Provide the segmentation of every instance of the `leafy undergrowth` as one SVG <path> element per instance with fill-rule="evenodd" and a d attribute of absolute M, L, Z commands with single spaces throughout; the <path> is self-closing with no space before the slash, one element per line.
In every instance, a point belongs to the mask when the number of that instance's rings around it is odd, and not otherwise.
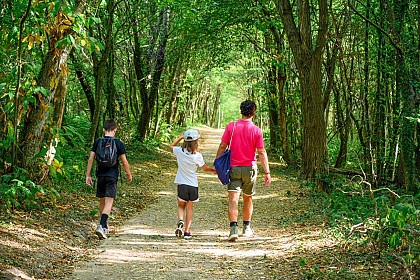
<path fill-rule="evenodd" d="M 322 198 L 305 189 L 298 191 L 292 191 L 288 195 L 296 201 L 291 205 L 278 205 L 272 204 L 269 209 L 264 210 L 269 213 L 281 213 L 283 207 L 288 207 L 287 215 L 277 218 L 279 227 L 275 230 L 285 236 L 293 236 L 292 240 L 301 239 L 300 244 L 291 253 L 279 258 L 262 260 L 266 265 L 268 273 L 267 279 L 373 279 L 414 279 L 420 272 L 416 266 L 407 267 L 401 257 L 397 256 L 393 251 L 379 250 L 370 242 L 358 243 L 356 238 L 352 238 L 338 234 L 337 231 L 349 233 L 349 228 L 338 228 L 330 224 L 330 217 L 324 213 L 326 205 Z M 293 242 L 288 242 L 290 247 Z M 288 246 L 286 243 L 281 246 Z"/>

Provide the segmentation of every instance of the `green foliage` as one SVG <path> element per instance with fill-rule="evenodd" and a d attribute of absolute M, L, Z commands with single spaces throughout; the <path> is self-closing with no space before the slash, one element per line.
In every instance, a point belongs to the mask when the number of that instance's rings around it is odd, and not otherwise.
<path fill-rule="evenodd" d="M 159 132 L 157 134 L 155 138 L 162 142 L 170 142 L 173 138 L 174 134 L 174 130 L 172 125 L 166 123 L 162 123 L 160 126 Z"/>
<path fill-rule="evenodd" d="M 7 158 L 3 158 L 3 161 L 6 162 L 10 162 L 12 161 L 8 153 L 7 152 L 12 146 L 15 140 L 14 135 L 14 131 L 13 126 L 9 123 L 8 122 L 6 133 L 0 139 L 0 154 L 3 155 L 7 155 Z"/>
<path fill-rule="evenodd" d="M 147 138 L 145 141 L 141 142 L 136 141 L 131 145 L 127 148 L 127 152 L 129 159 L 132 154 L 134 159 L 135 156 L 135 160 L 140 160 L 138 161 L 147 160 L 152 160 L 157 159 L 159 155 L 157 151 L 157 149 L 161 146 L 162 142 L 160 140 L 152 138 Z"/>
<path fill-rule="evenodd" d="M 11 175 L 2 175 L 0 178 L 0 200 L 3 210 L 9 210 L 22 209 L 29 210 L 33 209 L 37 207 L 43 196 L 53 193 L 53 190 L 46 190 L 41 186 L 32 182 L 29 178 L 27 171 L 23 169 L 18 169 Z"/>
<path fill-rule="evenodd" d="M 2 175 L 0 186 L 0 203 L 4 209 L 11 210 L 19 209 L 30 210 L 46 203 L 51 204 L 56 204 L 61 197 L 60 192 L 86 191 L 86 186 L 84 180 L 84 173 L 87 153 L 84 146 L 85 138 L 82 134 L 88 129 L 87 122 L 83 122 L 82 118 L 77 117 L 68 120 L 62 128 L 50 132 L 56 136 L 52 142 L 54 158 L 48 166 L 48 179 L 44 181 L 43 185 L 37 184 L 31 180 L 27 170 L 15 167 L 14 173 Z M 2 141 L 0 146 L 2 149 L 10 147 L 14 135 L 10 135 Z M 46 159 L 42 158 L 46 153 L 48 149 L 45 147 L 38 156 L 44 163 Z"/>
<path fill-rule="evenodd" d="M 86 148 L 85 143 L 85 138 L 82 134 L 87 133 L 88 127 L 88 122 L 77 116 L 71 119 L 68 119 L 61 129 L 55 131 L 53 135 L 56 135 L 55 142 L 55 148 L 56 150 L 54 159 L 49 168 L 51 179 L 51 183 L 58 186 L 61 191 L 72 192 L 79 190 L 86 191 L 84 172 L 86 167 L 86 165 L 89 149 Z"/>
<path fill-rule="evenodd" d="M 342 167 L 358 170 L 360 169 L 360 163 L 363 159 L 361 157 L 360 151 L 362 151 L 362 148 L 359 142 L 354 138 L 348 140 L 351 141 L 348 145 L 349 148 L 347 154 L 346 159 L 348 159 L 344 163 Z M 333 165 L 335 164 L 340 147 L 340 140 L 337 136 L 328 140 L 328 150 L 329 162 Z"/>
<path fill-rule="evenodd" d="M 403 202 L 401 202 L 388 209 L 388 213 L 385 217 L 381 219 L 381 224 L 380 232 L 376 236 L 381 243 L 385 243 L 395 250 L 400 251 L 406 250 L 410 255 L 417 254 L 418 259 L 420 252 L 410 252 L 413 245 L 420 245 L 412 243 L 420 241 L 415 237 L 420 224 L 420 217 L 419 219 L 420 210 L 416 209 L 413 205 Z"/>
<path fill-rule="evenodd" d="M 391 254 L 402 256 L 409 267 L 420 262 L 420 238 L 418 233 L 420 226 L 420 211 L 416 208 L 420 203 L 419 197 L 415 198 L 408 196 L 398 198 L 387 189 L 373 193 L 368 190 L 363 188 L 363 184 L 351 183 L 336 183 L 334 190 L 330 196 L 324 198 L 324 202 L 327 207 L 326 212 L 330 217 L 330 222 L 332 226 L 331 232 L 338 238 L 343 239 L 347 239 L 347 243 L 355 245 L 370 245 L 377 250 Z"/>

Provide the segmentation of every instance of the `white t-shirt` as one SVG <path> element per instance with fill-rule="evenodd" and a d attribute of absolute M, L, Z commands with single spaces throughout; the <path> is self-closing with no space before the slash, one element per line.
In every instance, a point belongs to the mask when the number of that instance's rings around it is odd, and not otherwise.
<path fill-rule="evenodd" d="M 198 167 L 202 167 L 205 163 L 202 154 L 198 152 L 194 154 L 189 153 L 185 148 L 182 152 L 182 147 L 178 146 L 173 148 L 173 154 L 177 157 L 178 169 L 174 182 L 174 183 L 179 184 L 183 184 L 191 186 L 198 187 L 198 181 L 196 172 Z"/>

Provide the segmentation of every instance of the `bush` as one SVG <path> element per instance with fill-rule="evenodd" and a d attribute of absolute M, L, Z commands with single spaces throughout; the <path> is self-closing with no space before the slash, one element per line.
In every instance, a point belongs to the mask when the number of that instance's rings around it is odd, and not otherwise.
<path fill-rule="evenodd" d="M 28 179 L 28 172 L 24 169 L 17 169 L 15 173 L 11 175 L 7 174 L 0 177 L 0 199 L 3 210 L 14 210 L 19 209 L 30 210 L 38 207 L 41 202 L 47 200 L 55 203 L 56 199 L 61 195 L 53 188 L 44 189 L 41 185 L 35 183 Z"/>
<path fill-rule="evenodd" d="M 345 238 L 347 244 L 360 245 L 366 245 L 370 244 L 375 251 L 387 254 L 397 258 L 399 262 L 403 261 L 406 268 L 412 267 L 420 262 L 420 238 L 419 240 L 420 211 L 415 207 L 420 203 L 419 199 L 411 196 L 399 196 L 393 191 L 387 188 L 380 191 L 377 189 L 372 191 L 363 189 L 363 184 L 357 184 L 351 183 L 336 188 L 328 198 L 324 201 L 327 206 L 326 212 L 330 217 L 331 224 L 333 228 L 332 232 L 338 238 Z M 376 198 L 374 194 L 379 194 Z"/>

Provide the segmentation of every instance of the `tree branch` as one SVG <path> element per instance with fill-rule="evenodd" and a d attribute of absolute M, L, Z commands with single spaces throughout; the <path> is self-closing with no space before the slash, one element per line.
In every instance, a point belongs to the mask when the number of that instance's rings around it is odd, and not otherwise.
<path fill-rule="evenodd" d="M 356 9 L 350 2 L 351 1 L 348 1 L 348 5 L 353 12 L 364 20 L 370 24 L 385 35 L 390 41 L 390 42 L 395 48 L 399 53 L 402 53 L 402 49 L 398 43 L 392 37 L 392 36 L 381 27 L 367 18 L 362 14 L 358 11 Z"/>

